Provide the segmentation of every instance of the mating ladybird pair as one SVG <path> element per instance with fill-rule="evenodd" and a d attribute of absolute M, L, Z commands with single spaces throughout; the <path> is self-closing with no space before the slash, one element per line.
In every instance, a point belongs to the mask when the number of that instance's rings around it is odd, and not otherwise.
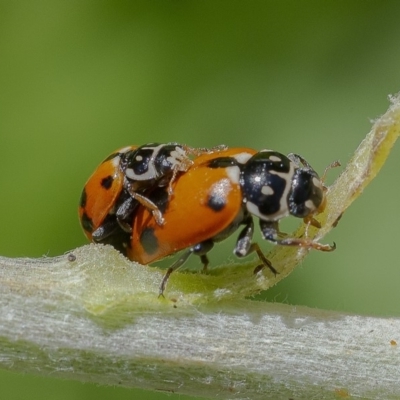
<path fill-rule="evenodd" d="M 275 269 L 265 257 L 257 244 L 252 242 L 254 227 L 253 216 L 258 217 L 261 231 L 265 239 L 280 245 L 300 246 L 325 251 L 332 251 L 335 247 L 304 239 L 285 237 L 279 230 L 279 220 L 286 216 L 293 215 L 316 227 L 321 227 L 314 217 L 324 209 L 326 201 L 324 183 L 305 159 L 295 154 L 284 155 L 270 150 L 257 151 L 249 148 L 228 148 L 221 146 L 211 149 L 195 149 L 174 143 L 162 144 L 151 143 L 140 147 L 127 147 L 115 152 L 106 159 L 89 179 L 84 188 L 79 209 L 80 220 L 85 233 L 89 240 L 112 245 L 132 260 L 146 265 L 182 250 L 187 249 L 168 270 L 160 286 L 160 294 L 164 291 L 169 275 L 183 264 L 191 254 L 199 255 L 205 269 L 209 263 L 207 255 L 215 243 L 224 239 L 243 225 L 233 252 L 241 258 L 255 251 L 261 262 L 259 269 L 266 266 L 276 274 Z"/>

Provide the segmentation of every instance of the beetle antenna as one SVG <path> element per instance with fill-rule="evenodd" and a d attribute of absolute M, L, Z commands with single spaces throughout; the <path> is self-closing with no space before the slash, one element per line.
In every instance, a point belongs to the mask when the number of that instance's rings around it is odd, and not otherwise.
<path fill-rule="evenodd" d="M 328 171 L 334 168 L 341 166 L 341 164 L 339 160 L 335 160 L 337 161 L 334 161 L 326 167 L 323 174 L 321 178 L 321 182 L 324 184 L 326 177 Z"/>

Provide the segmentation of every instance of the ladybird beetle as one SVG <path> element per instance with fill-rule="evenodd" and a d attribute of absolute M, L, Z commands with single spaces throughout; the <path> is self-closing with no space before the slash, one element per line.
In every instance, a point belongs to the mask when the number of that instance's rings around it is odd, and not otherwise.
<path fill-rule="evenodd" d="M 256 271 L 266 266 L 276 274 L 277 272 L 263 254 L 257 243 L 252 242 L 254 228 L 253 216 L 258 217 L 263 238 L 277 244 L 312 248 L 323 251 L 332 251 L 336 247 L 304 239 L 286 237 L 279 230 L 279 220 L 288 215 L 303 218 L 306 223 L 320 227 L 314 216 L 323 211 L 326 201 L 324 183 L 309 164 L 299 155 L 291 154 L 287 156 L 271 150 L 258 151 L 247 148 L 232 148 L 213 154 L 200 155 L 188 171 L 178 177 L 172 184 L 174 196 L 170 201 L 167 191 L 163 187 L 156 188 L 149 194 L 149 198 L 162 212 L 164 219 L 164 225 L 158 225 L 147 208 L 139 206 L 133 220 L 132 236 L 127 251 L 128 258 L 143 264 L 148 264 L 181 250 L 189 248 L 168 270 L 160 286 L 160 295 L 164 291 L 169 275 L 183 264 L 191 254 L 199 255 L 205 269 L 209 263 L 207 255 L 215 243 L 225 239 L 241 226 L 244 226 L 238 237 L 234 251 L 235 256 L 243 257 L 255 251 L 260 259 L 261 264 Z"/>
<path fill-rule="evenodd" d="M 162 144 L 156 143 L 151 143 L 140 146 L 130 146 L 117 150 L 103 161 L 86 183 L 81 196 L 79 211 L 80 221 L 85 234 L 89 240 L 112 245 L 125 254 L 125 246 L 129 241 L 132 224 L 132 216 L 135 209 L 140 204 L 150 211 L 158 225 L 162 225 L 164 221 L 162 214 L 154 202 L 146 197 L 145 192 L 148 188 L 159 186 L 168 186 L 168 194 L 172 193 L 171 186 L 178 173 L 186 171 L 193 162 L 188 156 L 217 151 L 226 148 L 222 144 L 211 149 L 199 148 L 193 148 L 175 143 Z"/>

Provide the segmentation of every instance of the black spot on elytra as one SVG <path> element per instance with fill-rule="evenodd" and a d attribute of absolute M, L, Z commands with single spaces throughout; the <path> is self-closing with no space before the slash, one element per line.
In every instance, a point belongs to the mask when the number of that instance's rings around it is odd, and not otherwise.
<path fill-rule="evenodd" d="M 238 165 L 238 161 L 235 158 L 231 157 L 218 157 L 209 161 L 207 165 L 210 168 L 224 168 L 232 166 L 236 166 Z"/>
<path fill-rule="evenodd" d="M 81 208 L 85 208 L 86 206 L 87 198 L 87 194 L 85 189 L 83 189 L 80 200 L 80 206 Z"/>
<path fill-rule="evenodd" d="M 114 178 L 110 175 L 101 180 L 101 186 L 105 189 L 107 190 L 110 189 L 113 183 L 114 179 Z"/>
<path fill-rule="evenodd" d="M 90 233 L 94 232 L 93 231 L 93 222 L 91 218 L 85 213 L 84 213 L 81 218 L 81 224 L 84 230 Z"/>
<path fill-rule="evenodd" d="M 157 238 L 154 234 L 154 228 L 145 228 L 141 234 L 140 237 L 140 242 L 142 246 L 146 253 L 150 255 L 156 253 L 159 247 Z"/>
<path fill-rule="evenodd" d="M 213 210 L 213 211 L 218 212 L 222 210 L 226 205 L 227 200 L 223 192 L 222 194 L 221 191 L 213 191 L 209 196 L 207 200 L 207 206 Z"/>

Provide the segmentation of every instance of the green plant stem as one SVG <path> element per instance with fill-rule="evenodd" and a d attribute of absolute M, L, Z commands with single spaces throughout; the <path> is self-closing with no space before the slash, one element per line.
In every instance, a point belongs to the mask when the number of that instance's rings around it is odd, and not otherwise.
<path fill-rule="evenodd" d="M 127 264 L 112 248 L 100 246 L 86 246 L 75 251 L 76 261 L 70 262 L 67 255 L 52 259 L 34 260 L 1 258 L 0 366 L 6 369 L 100 383 L 169 391 L 206 397 L 268 399 L 307 398 L 330 399 L 343 392 L 366 398 L 388 398 L 400 396 L 400 356 L 397 346 L 390 340 L 400 340 L 400 319 L 386 319 L 349 315 L 306 308 L 241 300 L 210 304 L 206 306 L 195 307 L 154 297 L 148 310 L 144 306 L 147 300 L 123 297 L 105 312 L 96 315 L 85 308 L 95 285 L 99 283 L 98 272 L 103 273 L 102 265 L 112 260 L 117 276 L 122 273 Z M 120 279 L 109 282 L 106 274 L 104 285 L 111 284 L 110 293 L 123 283 Z"/>

